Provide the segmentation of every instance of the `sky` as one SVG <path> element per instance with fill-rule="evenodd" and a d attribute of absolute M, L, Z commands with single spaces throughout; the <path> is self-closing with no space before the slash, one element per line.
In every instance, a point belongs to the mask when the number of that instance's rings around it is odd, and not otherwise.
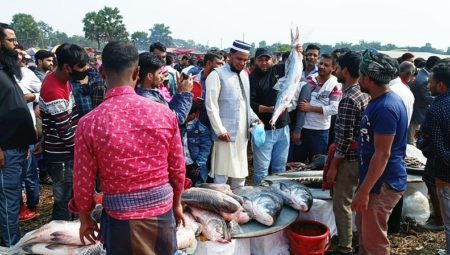
<path fill-rule="evenodd" d="M 346 42 L 357 43 L 361 40 L 376 41 L 386 44 L 390 43 L 400 46 L 423 46 L 428 42 L 435 48 L 447 50 L 450 45 L 450 1 L 442 0 L 413 1 L 399 0 L 316 0 L 312 1 L 298 0 L 193 0 L 189 1 L 177 0 L 148 1 L 122 0 L 87 0 L 67 1 L 45 0 L 17 0 L 1 2 L 0 22 L 10 23 L 14 14 L 19 13 L 31 14 L 38 21 L 44 21 L 55 29 L 70 35 L 84 35 L 82 21 L 87 12 L 100 10 L 105 6 L 118 8 L 129 33 L 140 31 L 149 32 L 155 23 L 164 23 L 172 32 L 172 37 L 187 40 L 191 39 L 198 43 L 223 48 L 230 47 L 234 39 L 258 43 L 263 40 L 269 45 L 277 42 L 290 44 L 290 27 L 298 25 L 303 42 L 316 42 L 333 45 L 338 42 Z"/>

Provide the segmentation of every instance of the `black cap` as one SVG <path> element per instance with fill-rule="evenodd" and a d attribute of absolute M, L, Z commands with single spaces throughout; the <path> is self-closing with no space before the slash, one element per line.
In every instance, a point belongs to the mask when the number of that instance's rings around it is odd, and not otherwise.
<path fill-rule="evenodd" d="M 36 52 L 34 56 L 36 60 L 41 59 L 41 60 L 46 58 L 53 57 L 53 53 L 49 51 L 45 50 L 40 50 Z"/>
<path fill-rule="evenodd" d="M 258 58 L 262 56 L 266 56 L 271 57 L 273 56 L 273 54 L 269 49 L 265 48 L 258 48 L 255 53 L 255 58 Z"/>

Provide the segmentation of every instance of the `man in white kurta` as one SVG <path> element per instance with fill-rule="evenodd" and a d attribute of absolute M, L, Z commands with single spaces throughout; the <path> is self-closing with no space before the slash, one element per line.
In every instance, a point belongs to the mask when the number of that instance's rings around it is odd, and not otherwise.
<path fill-rule="evenodd" d="M 214 134 L 214 143 L 211 158 L 211 170 L 210 174 L 214 179 L 214 183 L 226 183 L 229 177 L 231 181 L 232 190 L 245 184 L 245 178 L 248 174 L 247 150 L 248 136 L 248 129 L 251 123 L 258 121 L 258 117 L 251 109 L 249 103 L 249 82 L 247 73 L 243 70 L 249 55 L 250 45 L 239 41 L 235 41 L 229 55 L 229 61 L 226 65 L 211 72 L 206 81 L 205 107 L 210 121 L 212 130 Z"/>

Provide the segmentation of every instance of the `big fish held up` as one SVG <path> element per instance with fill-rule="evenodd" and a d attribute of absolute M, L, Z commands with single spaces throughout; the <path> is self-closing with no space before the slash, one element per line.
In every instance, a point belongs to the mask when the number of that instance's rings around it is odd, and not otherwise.
<path fill-rule="evenodd" d="M 281 180 L 277 181 L 266 181 L 275 192 L 282 196 L 285 204 L 290 206 L 300 211 L 305 212 L 309 211 L 312 206 L 313 202 L 313 197 L 309 189 L 304 185 L 296 181 L 292 180 Z"/>
<path fill-rule="evenodd" d="M 190 207 L 194 207 L 214 212 L 221 215 L 226 218 L 227 218 L 227 215 L 235 214 L 242 208 L 239 202 L 234 199 L 226 194 L 215 190 L 202 188 L 191 188 L 182 192 L 181 201 Z M 233 220 L 229 215 L 230 219 L 228 220 Z"/>
<path fill-rule="evenodd" d="M 253 186 L 245 186 L 235 190 L 234 193 L 240 196 L 245 200 L 243 206 L 245 210 L 249 215 L 253 219 L 259 222 L 264 225 L 271 226 L 275 223 L 278 216 L 283 206 L 283 200 L 280 195 L 273 192 L 269 187 Z"/>
<path fill-rule="evenodd" d="M 219 215 L 215 213 L 206 210 L 195 208 L 190 208 L 192 214 L 197 221 L 201 224 L 202 231 L 202 235 L 208 239 L 212 241 L 227 242 L 231 241 L 231 232 L 230 227 L 224 219 Z"/>
<path fill-rule="evenodd" d="M 300 38 L 298 29 L 297 27 L 295 36 L 291 29 L 291 38 L 292 48 L 289 56 L 286 62 L 286 72 L 284 77 L 280 78 L 273 88 L 278 91 L 276 103 L 274 109 L 271 120 L 269 122 L 270 125 L 275 126 L 276 121 L 283 111 L 284 111 L 288 108 L 292 107 L 292 103 L 294 98 L 299 91 L 301 77 L 303 70 L 303 66 L 302 61 L 299 54 L 296 49 L 297 46 L 300 45 Z"/>

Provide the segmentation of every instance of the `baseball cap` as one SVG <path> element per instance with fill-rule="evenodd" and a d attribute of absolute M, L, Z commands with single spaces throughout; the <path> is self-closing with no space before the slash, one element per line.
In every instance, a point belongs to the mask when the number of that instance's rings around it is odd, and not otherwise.
<path fill-rule="evenodd" d="M 273 54 L 269 49 L 265 48 L 258 48 L 255 53 L 255 58 L 258 58 L 262 56 L 272 57 L 273 55 Z"/>

